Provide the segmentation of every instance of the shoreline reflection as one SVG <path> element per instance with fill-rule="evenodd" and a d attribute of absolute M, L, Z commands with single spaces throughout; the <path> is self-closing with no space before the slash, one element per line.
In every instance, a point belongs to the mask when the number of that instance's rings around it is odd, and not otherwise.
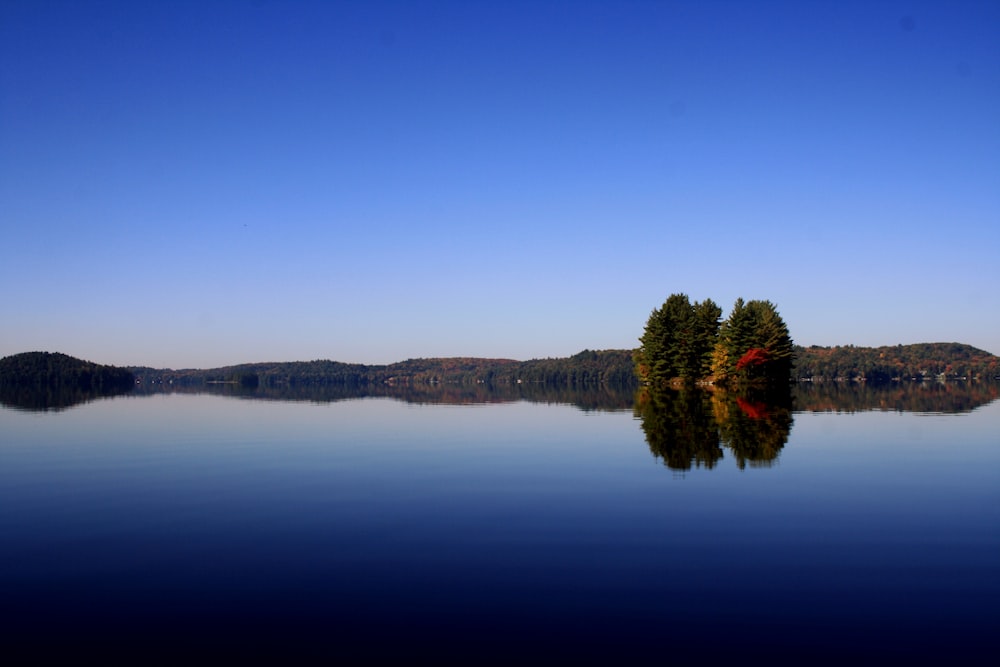
<path fill-rule="evenodd" d="M 802 382 L 795 385 L 795 404 L 797 412 L 847 412 L 880 411 L 952 414 L 968 413 L 1000 398 L 1000 383 L 987 381 L 951 381 L 947 382 L 928 381 L 924 382 L 861 383 L 853 382 Z"/>
<path fill-rule="evenodd" d="M 81 390 L 21 388 L 0 388 L 0 405 L 18 410 L 32 412 L 60 411 L 93 401 L 123 396 L 138 397 L 169 393 L 206 394 L 246 400 L 325 403 L 364 398 L 388 398 L 418 405 L 479 405 L 525 401 L 539 403 L 571 405 L 583 411 L 633 412 L 637 415 L 646 408 L 639 401 L 661 400 L 672 411 L 689 410 L 687 421 L 698 420 L 705 407 L 691 396 L 656 399 L 645 395 L 651 391 L 646 387 L 603 385 L 589 385 L 582 387 L 555 386 L 538 383 L 512 384 L 471 384 L 429 383 L 363 386 L 339 384 L 319 385 L 245 386 L 234 383 L 199 385 L 157 384 L 139 384 L 129 391 L 94 392 Z M 793 405 L 794 412 L 836 412 L 851 413 L 869 411 L 911 412 L 929 414 L 965 414 L 1000 399 L 1000 383 L 969 381 L 935 382 L 856 383 L 848 382 L 803 382 L 792 385 L 776 403 L 780 406 Z M 756 394 L 732 396 L 735 408 L 748 418 L 767 422 L 771 416 L 769 410 L 773 395 L 762 398 Z M 723 410 L 722 417 L 734 408 L 718 403 L 726 393 L 719 388 L 701 388 L 684 391 L 701 391 L 716 396 L 711 411 Z"/>

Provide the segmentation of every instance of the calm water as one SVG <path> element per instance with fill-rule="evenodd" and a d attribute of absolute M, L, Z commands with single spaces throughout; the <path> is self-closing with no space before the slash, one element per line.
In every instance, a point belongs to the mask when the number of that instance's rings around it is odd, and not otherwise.
<path fill-rule="evenodd" d="M 960 413 L 919 412 L 797 399 L 798 410 L 780 422 L 777 444 L 764 455 L 737 453 L 736 437 L 765 439 L 751 427 L 771 418 L 761 405 L 739 404 L 741 424 L 707 439 L 708 458 L 664 451 L 704 427 L 673 423 L 665 437 L 641 410 L 585 410 L 564 403 L 519 401 L 464 405 L 432 404 L 373 397 L 331 402 L 249 400 L 216 395 L 160 394 L 106 399 L 46 413 L 0 408 L 0 633 L 3 648 L 40 658 L 95 655 L 128 661 L 246 658 L 348 658 L 354 662 L 425 657 L 457 662 L 641 662 L 763 657 L 778 663 L 856 662 L 991 662 L 1000 619 L 1000 402 L 987 402 Z M 700 399 L 708 418 L 724 423 L 724 406 Z"/>

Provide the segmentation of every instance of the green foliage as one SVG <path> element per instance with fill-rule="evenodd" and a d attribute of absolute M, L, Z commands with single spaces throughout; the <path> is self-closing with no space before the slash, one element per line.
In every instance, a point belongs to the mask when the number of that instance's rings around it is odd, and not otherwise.
<path fill-rule="evenodd" d="M 716 356 L 720 363 L 714 368 L 716 381 L 731 383 L 762 383 L 787 382 L 791 377 L 794 355 L 794 349 L 787 327 L 779 314 L 775 305 L 769 301 L 755 300 L 745 303 L 741 298 L 736 301 L 728 319 L 721 325 L 718 344 L 722 348 Z M 752 359 L 747 357 L 753 350 Z"/>
<path fill-rule="evenodd" d="M 713 354 L 714 348 L 719 334 L 722 309 L 709 298 L 702 302 L 694 304 L 694 344 L 692 348 L 690 365 L 693 377 L 702 378 L 711 375 Z"/>
<path fill-rule="evenodd" d="M 676 381 L 690 384 L 710 374 L 712 352 L 719 327 L 721 309 L 710 299 L 692 304 L 686 294 L 671 294 L 662 306 L 651 313 L 640 341 L 641 345 L 634 355 L 635 375 L 646 383 L 663 384 Z"/>

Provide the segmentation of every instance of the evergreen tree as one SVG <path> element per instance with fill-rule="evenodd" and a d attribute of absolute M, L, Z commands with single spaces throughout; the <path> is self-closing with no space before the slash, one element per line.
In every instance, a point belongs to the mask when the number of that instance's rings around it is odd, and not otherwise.
<path fill-rule="evenodd" d="M 636 375 L 644 382 L 665 383 L 681 375 L 682 371 L 686 371 L 687 365 L 684 359 L 692 325 L 693 316 L 692 307 L 686 294 L 671 294 L 660 308 L 654 310 L 648 319 L 644 333 L 640 340 L 641 346 L 636 352 Z"/>
<path fill-rule="evenodd" d="M 712 372 L 712 356 L 719 333 L 722 310 L 712 299 L 706 299 L 693 305 L 694 335 L 695 343 L 692 350 L 693 358 L 691 364 L 693 371 L 693 377 L 699 379 L 709 376 Z"/>
<path fill-rule="evenodd" d="M 660 384 L 679 379 L 686 383 L 692 383 L 709 375 L 711 371 L 711 358 L 720 325 L 721 308 L 710 299 L 692 304 L 686 294 L 672 294 L 659 309 L 652 312 L 640 341 L 642 345 L 635 353 L 636 374 L 641 381 Z"/>
<path fill-rule="evenodd" d="M 755 300 L 745 303 L 740 297 L 735 303 L 729 317 L 720 329 L 718 342 L 713 357 L 713 370 L 717 380 L 735 382 L 784 382 L 790 378 L 793 364 L 793 345 L 786 325 L 778 313 L 774 304 L 769 301 Z"/>
<path fill-rule="evenodd" d="M 767 354 L 766 368 L 768 378 L 777 381 L 787 381 L 791 376 L 794 361 L 793 344 L 786 324 L 778 313 L 775 305 L 769 301 L 751 301 L 749 305 L 755 310 L 756 335 L 755 342 L 757 347 L 766 350 Z"/>

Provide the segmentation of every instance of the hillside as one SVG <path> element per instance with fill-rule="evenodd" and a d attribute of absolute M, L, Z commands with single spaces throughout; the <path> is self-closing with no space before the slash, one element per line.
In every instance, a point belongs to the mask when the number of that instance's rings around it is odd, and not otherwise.
<path fill-rule="evenodd" d="M 58 410 L 99 397 L 130 392 L 135 386 L 135 378 L 128 369 L 98 364 L 59 353 L 39 352 L 27 352 L 6 357 L 0 360 L 0 403 L 22 409 L 33 410 Z"/>
<path fill-rule="evenodd" d="M 364 386 L 372 384 L 461 383 L 505 384 L 536 383 L 565 386 L 577 386 L 597 384 L 635 384 L 631 350 L 613 350 L 597 351 L 585 350 L 571 357 L 518 361 L 506 359 L 448 358 L 413 359 L 386 365 L 351 364 L 326 360 L 299 362 L 254 363 L 211 369 L 172 370 L 168 369 L 136 368 L 131 369 L 142 383 L 170 383 L 183 385 L 228 382 L 251 386 L 276 386 L 285 385 L 306 386 L 345 385 Z"/>
<path fill-rule="evenodd" d="M 917 344 L 875 347 L 857 347 L 852 345 L 828 347 L 815 346 L 794 348 L 796 376 L 801 379 L 864 379 L 868 381 L 913 380 L 938 378 L 949 379 L 995 378 L 1000 376 L 1000 358 L 986 351 L 962 343 L 919 343 Z"/>
<path fill-rule="evenodd" d="M 127 369 L 93 363 L 61 353 L 39 352 L 27 352 L 6 357 L 0 360 L 0 386 L 5 387 L 32 388 L 68 388 L 98 391 L 128 389 L 135 380 L 131 372 Z"/>

